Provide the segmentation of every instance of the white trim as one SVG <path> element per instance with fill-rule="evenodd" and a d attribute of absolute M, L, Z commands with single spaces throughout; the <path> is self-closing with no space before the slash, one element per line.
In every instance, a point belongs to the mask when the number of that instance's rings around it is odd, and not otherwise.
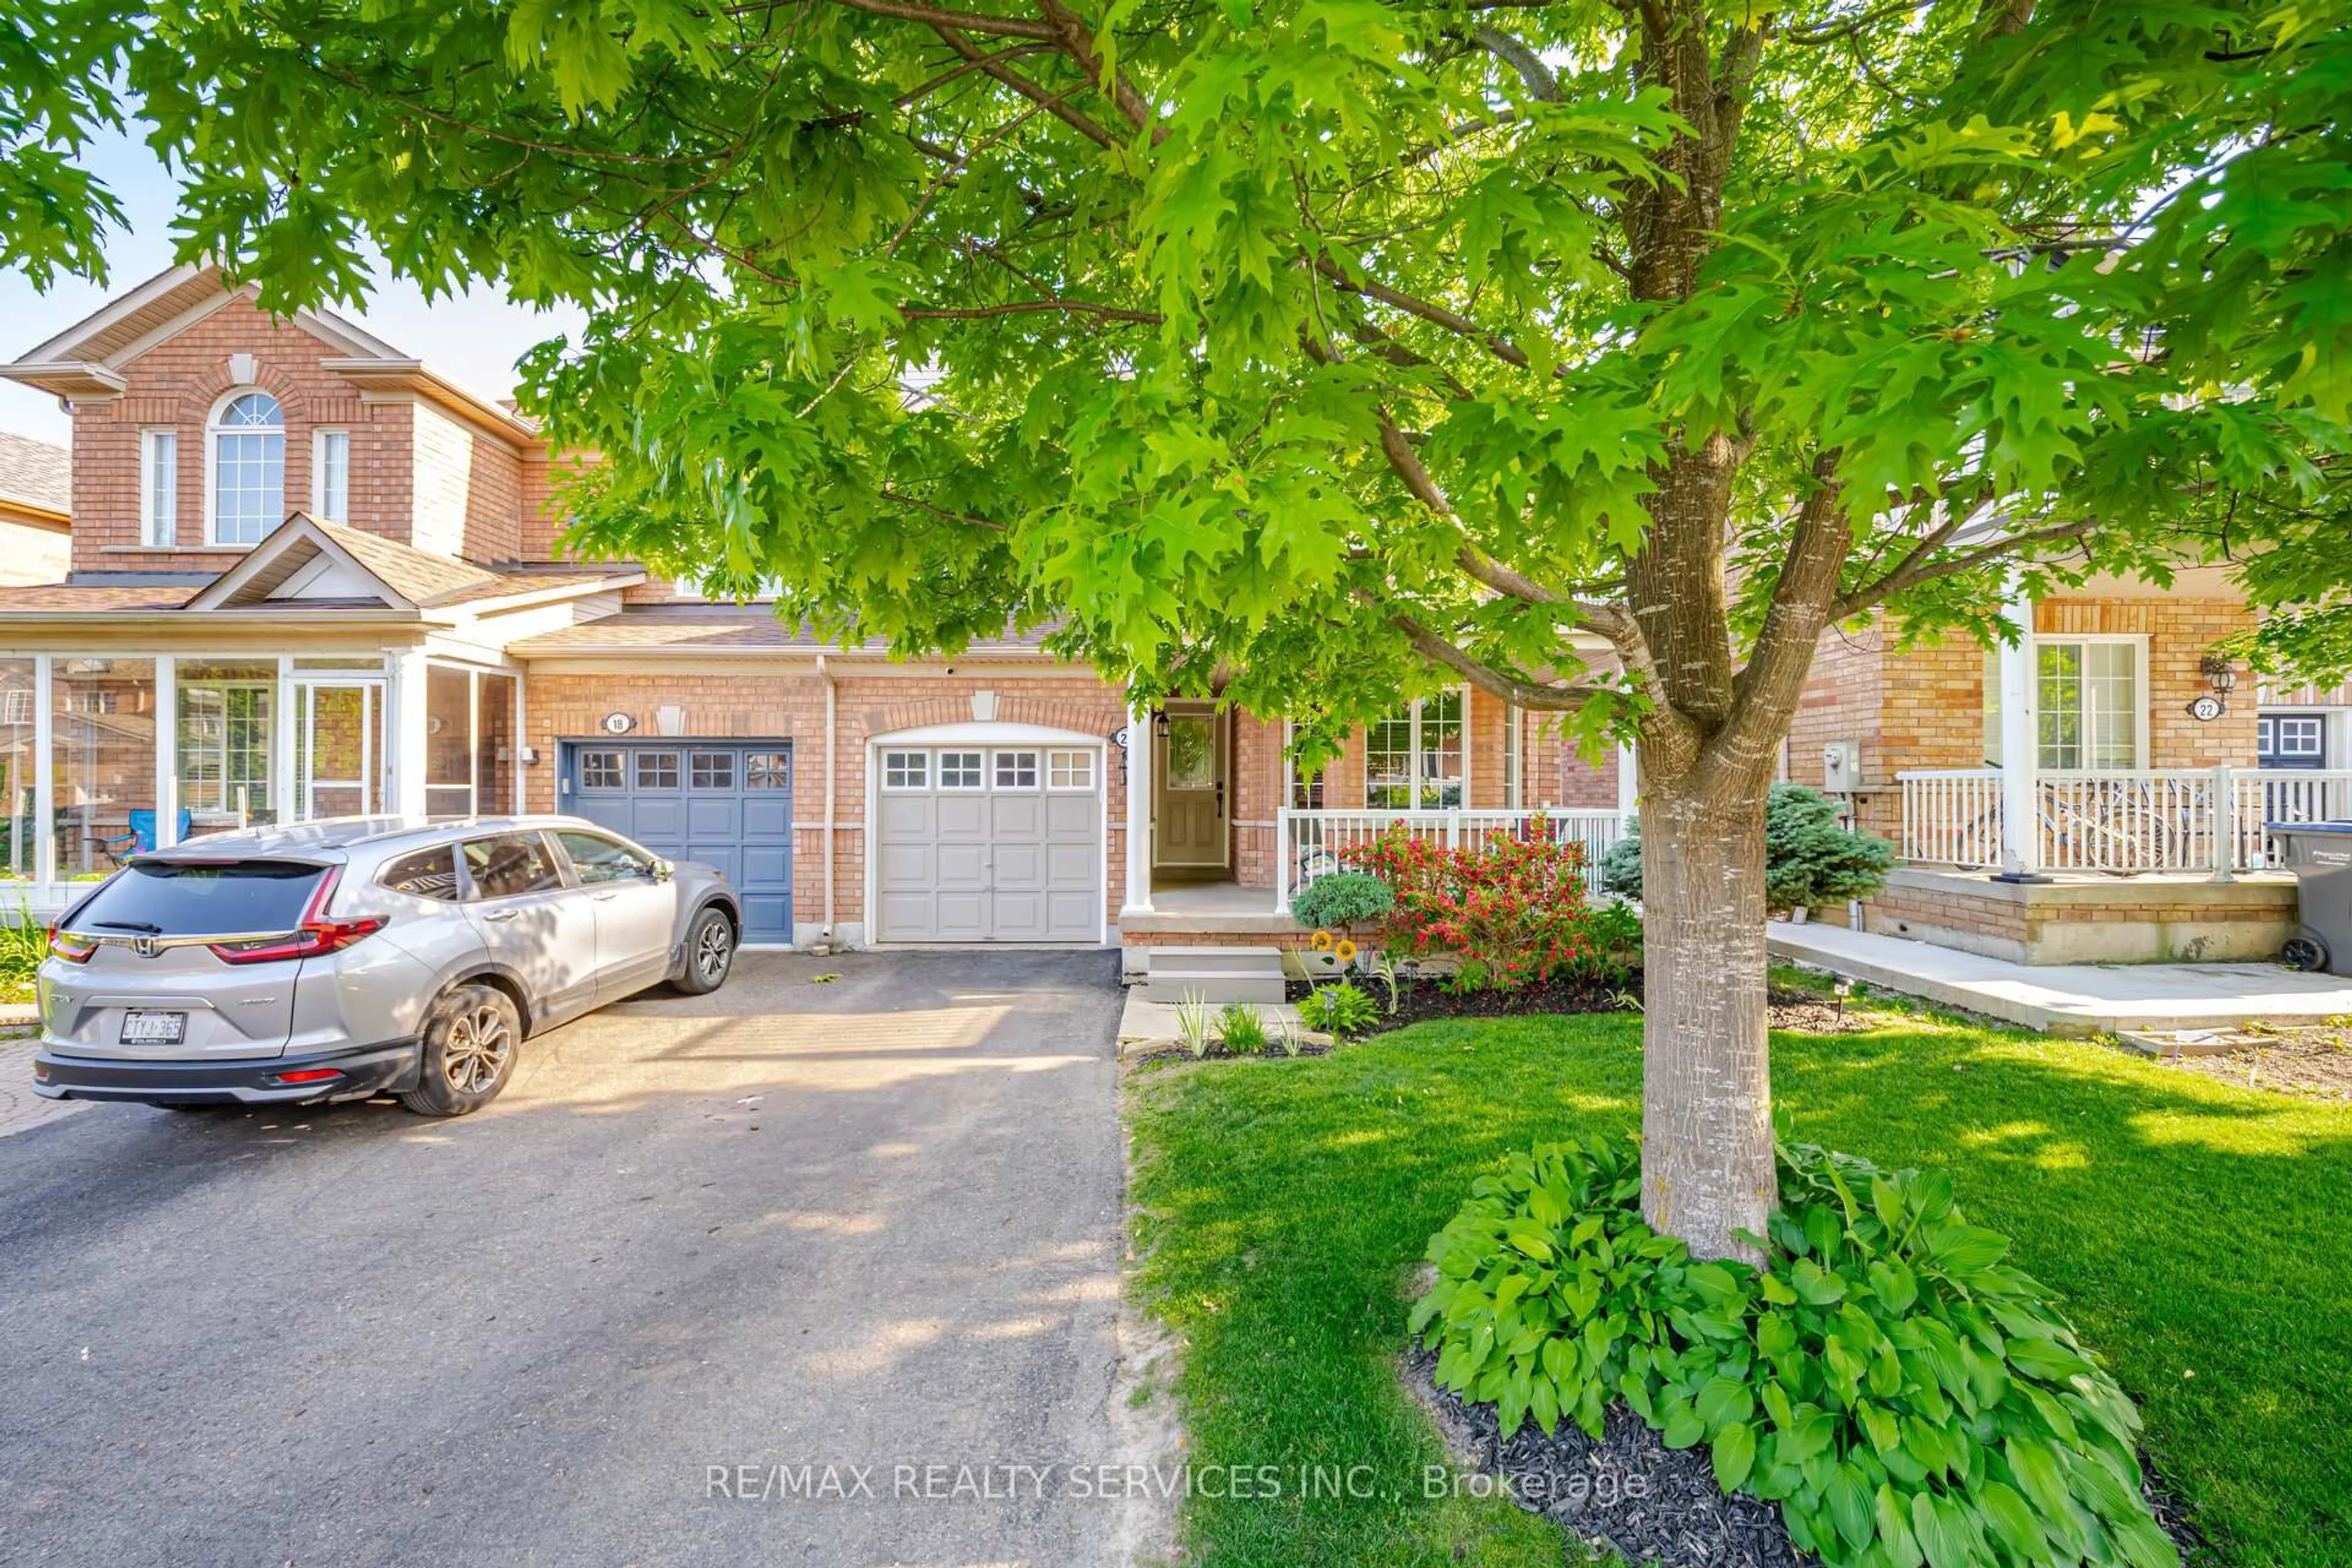
<path fill-rule="evenodd" d="M 22 367 L 40 363 L 57 357 L 59 352 L 100 332 L 201 275 L 205 268 L 194 265 L 184 264 L 172 267 L 137 286 L 20 356 L 15 363 Z"/>
<path fill-rule="evenodd" d="M 176 548 L 178 504 L 178 429 L 171 426 L 150 426 L 140 429 L 140 535 L 142 547 L 161 549 Z M 163 443 L 171 444 L 170 462 L 159 465 L 155 447 Z M 159 494 L 158 476 L 169 479 L 169 496 Z"/>
<path fill-rule="evenodd" d="M 312 430 L 310 454 L 310 515 L 324 521 L 349 524 L 351 430 L 341 426 L 320 426 Z M 331 507 L 327 491 L 327 451 L 330 442 L 340 439 L 342 448 L 342 498 L 341 507 Z"/>
<path fill-rule="evenodd" d="M 266 519 L 261 533 L 252 541 L 228 541 L 219 537 L 217 506 L 218 438 L 228 434 L 268 433 L 267 426 L 222 427 L 219 423 L 222 414 L 242 397 L 257 394 L 269 398 L 278 414 L 279 457 L 279 506 L 285 505 L 286 438 L 288 429 L 284 403 L 277 395 L 259 385 L 247 382 L 231 388 L 214 402 L 203 425 L 205 480 L 202 500 L 203 541 L 206 545 L 228 545 L 250 549 L 265 542 L 286 519 Z"/>
<path fill-rule="evenodd" d="M 911 793 L 928 793 L 932 789 L 935 760 L 928 748 L 894 746 L 882 747 L 877 753 L 878 765 L 883 769 L 880 788 L 885 794 Z M 894 757 L 915 759 L 921 773 L 921 783 L 892 783 L 889 777 Z M 910 773 L 914 771 L 901 763 L 899 771 Z"/>
<path fill-rule="evenodd" d="M 2034 728 L 2033 765 L 2040 770 L 2040 729 L 2041 653 L 2045 648 L 2067 645 L 2121 644 L 2133 646 L 2136 710 L 2134 715 L 2133 757 L 2127 768 L 2133 770 L 2147 768 L 2150 742 L 2152 693 L 2150 689 L 2151 638 L 2147 633 L 2088 633 L 2037 634 L 2032 638 Z M 2087 767 L 2077 770 L 2050 768 L 2050 772 L 2111 772 L 2126 770 Z M 2007 749 L 2004 743 L 2004 764 L 2007 760 Z"/>
<path fill-rule="evenodd" d="M 1057 728 L 1023 723 L 967 721 L 919 727 L 869 736 L 869 743 L 883 743 L 894 748 L 919 746 L 961 745 L 966 748 L 1029 747 L 1043 745 L 1101 747 L 1106 737 Z"/>
<path fill-rule="evenodd" d="M 177 845 L 179 724 L 177 711 L 177 657 L 171 655 L 157 655 L 152 665 L 156 725 L 153 848 L 168 849 Z"/>
<path fill-rule="evenodd" d="M 1108 908 L 1110 873 L 1107 755 L 1108 738 L 1042 725 L 971 721 L 916 727 L 865 738 L 865 812 L 856 829 L 860 841 L 862 910 L 856 944 L 870 947 L 950 946 L 961 951 L 1013 946 L 1057 950 L 1109 945 L 1113 928 Z M 879 760 L 882 751 L 945 746 L 951 749 L 992 749 L 1001 741 L 1013 749 L 1051 746 L 1096 751 L 1099 878 L 1095 890 L 1098 933 L 1093 942 L 899 943 L 867 939 L 878 931 L 877 877 L 878 813 L 882 774 Z M 983 786 L 993 788 L 993 759 L 982 756 Z M 846 926 L 836 939 L 850 945 Z M 1045 777 L 1041 753 L 1040 789 Z M 1148 718 L 1143 731 L 1149 740 Z"/>
<path fill-rule="evenodd" d="M 34 752 L 36 847 L 33 879 L 40 884 L 54 884 L 58 881 L 56 860 L 55 801 L 56 786 L 54 730 L 52 714 L 54 655 L 44 653 L 35 657 Z"/>
<path fill-rule="evenodd" d="M 1423 736 L 1423 705 L 1430 699 L 1418 697 L 1407 700 L 1406 710 L 1409 718 L 1408 783 L 1412 800 L 1403 807 L 1370 806 L 1368 800 L 1372 784 L 1370 768 L 1370 738 L 1373 726 L 1386 721 L 1385 718 L 1374 720 L 1361 726 L 1364 736 L 1364 790 L 1368 810 L 1442 811 L 1451 809 L 1470 809 L 1472 784 L 1471 691 L 1466 683 L 1441 689 L 1440 696 L 1449 689 L 1457 696 L 1461 753 L 1460 798 L 1454 808 L 1435 801 L 1424 805 L 1419 798 L 1424 781 L 1419 767 L 1425 749 Z"/>

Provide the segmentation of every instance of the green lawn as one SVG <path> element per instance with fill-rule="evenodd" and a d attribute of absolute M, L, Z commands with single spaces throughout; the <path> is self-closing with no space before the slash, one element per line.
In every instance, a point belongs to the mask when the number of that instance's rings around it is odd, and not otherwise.
<path fill-rule="evenodd" d="M 1890 1013 L 1862 1035 L 1775 1037 L 1776 1093 L 1793 1133 L 1894 1166 L 1946 1163 L 1969 1218 L 2014 1237 L 2017 1260 L 2048 1284 L 2147 1415 L 2147 1447 L 2230 1563 L 2352 1564 L 2352 1108 L 2236 1089 L 2102 1048 Z M 1369 1465 L 1374 1498 L 1192 1502 L 1186 1528 L 1198 1560 L 1216 1567 L 1559 1563 L 1559 1534 L 1503 1503 L 1423 1499 L 1420 1468 L 1439 1453 L 1428 1424 L 1394 1383 L 1391 1357 L 1403 1341 L 1403 1286 L 1427 1239 L 1503 1152 L 1575 1131 L 1629 1128 L 1638 1121 L 1638 1019 L 1612 1016 L 1419 1026 L 1319 1059 L 1186 1064 L 1143 1075 L 1132 1092 L 1142 1294 L 1187 1340 L 1181 1393 L 1197 1465 Z"/>

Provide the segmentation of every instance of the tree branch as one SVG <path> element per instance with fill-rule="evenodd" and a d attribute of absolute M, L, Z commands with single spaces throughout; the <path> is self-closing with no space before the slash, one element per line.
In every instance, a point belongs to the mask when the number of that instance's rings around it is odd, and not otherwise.
<path fill-rule="evenodd" d="M 1533 47 L 1520 38 L 1490 24 L 1482 24 L 1473 28 L 1470 36 L 1475 42 L 1515 68 L 1530 97 L 1539 102 L 1558 102 L 1561 94 L 1557 76 Z"/>
<path fill-rule="evenodd" d="M 1832 606 L 1833 617 L 1843 620 L 1883 602 L 1896 593 L 2015 555 L 2041 544 L 2058 543 L 2079 538 L 2099 526 L 2097 518 L 2084 518 L 2021 532 L 1930 563 L 1920 564 L 1900 582 L 1895 579 L 1901 568 L 1874 584 L 1842 596 Z"/>
<path fill-rule="evenodd" d="M 1381 611 L 1388 621 L 1404 634 L 1418 654 L 1455 672 L 1471 684 L 1508 703 L 1532 711 L 1572 711 L 1595 697 L 1621 695 L 1615 687 L 1584 684 L 1558 685 L 1535 683 L 1492 668 L 1425 627 L 1409 614 L 1391 609 L 1370 594 L 1359 594 L 1363 603 Z"/>
<path fill-rule="evenodd" d="M 1117 138 L 1085 114 L 1063 100 L 1063 95 L 1053 93 L 991 57 L 951 26 L 941 26 L 939 34 L 951 47 L 992 78 L 1044 108 L 1070 127 L 1105 149 L 1114 149 L 1119 144 Z"/>
<path fill-rule="evenodd" d="M 1164 318 L 1155 312 L 1125 309 L 1092 301 L 1061 299 L 1013 301 L 990 306 L 917 308 L 901 308 L 899 314 L 912 320 L 981 320 L 1004 316 L 1057 311 L 1088 315 L 1103 320 L 1144 324 L 1160 324 Z"/>
<path fill-rule="evenodd" d="M 838 4 L 872 14 L 927 25 L 938 29 L 1028 38 L 1058 45 L 1064 41 L 1060 33 L 1046 22 L 961 11 L 940 9 L 907 3 L 903 0 L 834 0 Z"/>
<path fill-rule="evenodd" d="M 1447 308 L 1407 295 L 1367 277 L 1360 280 L 1349 277 L 1337 263 L 1320 256 L 1313 262 L 1317 270 L 1343 290 L 1363 295 L 1482 344 L 1492 355 L 1517 368 L 1529 368 L 1528 357 L 1503 338 Z"/>

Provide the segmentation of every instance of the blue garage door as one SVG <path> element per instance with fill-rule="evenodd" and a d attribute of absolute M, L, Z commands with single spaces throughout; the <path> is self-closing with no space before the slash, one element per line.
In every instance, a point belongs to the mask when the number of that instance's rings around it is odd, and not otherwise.
<path fill-rule="evenodd" d="M 792 941 L 792 753 L 789 741 L 706 741 L 671 739 L 654 742 L 562 741 L 559 808 L 620 832 L 668 859 L 701 861 L 719 868 L 742 899 L 748 942 L 785 942 Z"/>

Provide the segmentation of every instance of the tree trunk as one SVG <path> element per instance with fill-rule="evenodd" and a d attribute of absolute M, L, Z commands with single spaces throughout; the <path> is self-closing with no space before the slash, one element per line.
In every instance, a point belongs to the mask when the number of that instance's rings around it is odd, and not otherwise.
<path fill-rule="evenodd" d="M 1643 1212 L 1652 1228 L 1685 1240 L 1696 1257 L 1760 1260 L 1757 1247 L 1738 1238 L 1740 1231 L 1761 1237 L 1777 1198 L 1767 1040 L 1764 788 L 1762 784 L 1704 795 L 1653 786 L 1647 777 L 1641 807 L 1645 980 Z"/>

